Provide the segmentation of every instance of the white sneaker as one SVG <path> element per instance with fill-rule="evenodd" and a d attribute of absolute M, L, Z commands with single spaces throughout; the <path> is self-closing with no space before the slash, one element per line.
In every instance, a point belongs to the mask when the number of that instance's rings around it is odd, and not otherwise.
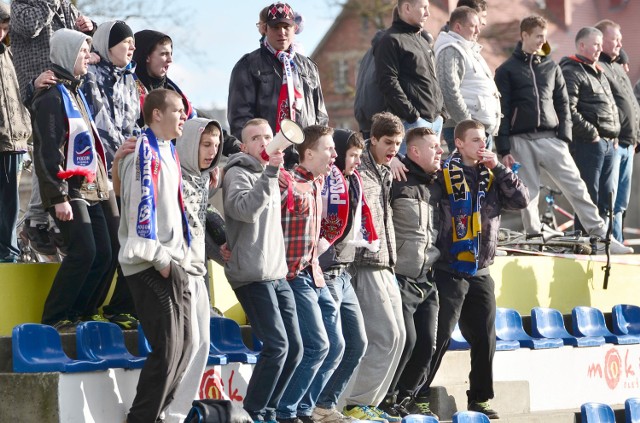
<path fill-rule="evenodd" d="M 544 234 L 547 234 L 557 236 L 565 236 L 564 232 L 556 230 L 547 224 L 542 222 L 540 232 Z"/>
<path fill-rule="evenodd" d="M 611 254 L 633 254 L 634 252 L 633 248 L 624 245 L 615 239 L 611 237 L 610 250 Z"/>
<path fill-rule="evenodd" d="M 312 414 L 312 420 L 317 423 L 353 423 L 361 421 L 344 415 L 335 408 L 326 409 L 328 408 L 315 407 Z"/>

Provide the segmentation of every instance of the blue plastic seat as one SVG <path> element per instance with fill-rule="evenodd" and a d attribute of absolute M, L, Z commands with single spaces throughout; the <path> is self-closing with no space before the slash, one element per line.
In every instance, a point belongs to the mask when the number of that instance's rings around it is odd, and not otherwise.
<path fill-rule="evenodd" d="M 54 372 L 86 372 L 100 370 L 106 370 L 109 366 L 105 360 L 76 360 L 69 358 L 63 350 L 60 335 L 53 327 L 47 325 L 28 323 L 14 326 L 12 333 L 12 343 L 13 365 L 14 372 L 25 373 Z"/>
<path fill-rule="evenodd" d="M 252 332 L 252 336 L 253 348 L 254 351 L 258 352 L 262 351 L 263 347 L 263 342 L 257 337 L 255 333 Z"/>
<path fill-rule="evenodd" d="M 230 362 L 240 362 L 252 364 L 256 363 L 259 355 L 260 354 L 247 348 L 242 339 L 240 326 L 234 320 L 226 318 L 213 316 L 210 321 L 210 331 L 211 343 L 210 354 L 225 354 Z"/>
<path fill-rule="evenodd" d="M 585 306 L 577 306 L 572 311 L 572 323 L 574 336 L 600 336 L 604 337 L 607 343 L 620 344 L 635 344 L 640 343 L 640 336 L 632 335 L 615 335 L 606 326 L 604 315 L 599 309 Z"/>
<path fill-rule="evenodd" d="M 142 368 L 145 361 L 145 357 L 137 357 L 131 354 L 126 348 L 122 331 L 118 325 L 108 322 L 89 321 L 79 324 L 76 331 L 76 347 L 79 360 L 80 359 L 92 361 L 105 360 L 108 364 L 110 368 L 125 368 L 129 369 Z"/>
<path fill-rule="evenodd" d="M 518 341 L 514 340 L 505 340 L 497 339 L 496 342 L 496 351 L 509 351 L 516 350 L 520 348 L 520 344 Z"/>
<path fill-rule="evenodd" d="M 452 418 L 452 423 L 490 423 L 489 418 L 484 414 L 478 412 L 470 411 L 459 411 L 454 414 Z"/>
<path fill-rule="evenodd" d="M 612 311 L 613 332 L 618 335 L 640 335 L 640 307 L 634 305 L 622 304 L 613 306 Z"/>
<path fill-rule="evenodd" d="M 592 402 L 589 402 L 581 405 L 581 419 L 582 423 L 615 423 L 615 417 L 613 409 L 609 405 L 605 404 Z"/>
<path fill-rule="evenodd" d="M 151 351 L 151 347 L 149 343 L 144 334 L 143 327 L 139 324 L 137 328 L 138 334 L 138 354 L 143 357 L 146 357 Z"/>
<path fill-rule="evenodd" d="M 450 343 L 448 349 L 451 350 L 470 350 L 470 345 L 463 336 L 461 332 L 458 324 L 457 323 L 451 336 Z"/>
<path fill-rule="evenodd" d="M 626 423 L 640 423 L 640 398 L 630 398 L 625 401 L 625 411 Z"/>
<path fill-rule="evenodd" d="M 556 348 L 562 347 L 564 344 L 562 340 L 558 338 L 536 338 L 532 337 L 525 332 L 522 323 L 522 319 L 519 313 L 514 309 L 497 307 L 496 312 L 496 318 L 495 322 L 496 328 L 496 335 L 499 340 L 518 341 L 522 347 L 526 347 L 535 349 Z"/>
<path fill-rule="evenodd" d="M 531 329 L 533 337 L 546 338 L 560 338 L 567 345 L 581 347 L 586 347 L 603 345 L 605 341 L 604 337 L 600 336 L 574 337 L 566 329 L 564 323 L 563 315 L 557 309 L 536 307 L 531 310 Z"/>
<path fill-rule="evenodd" d="M 415 414 L 411 414 L 402 418 L 402 423 L 436 423 L 439 421 L 435 417 Z"/>

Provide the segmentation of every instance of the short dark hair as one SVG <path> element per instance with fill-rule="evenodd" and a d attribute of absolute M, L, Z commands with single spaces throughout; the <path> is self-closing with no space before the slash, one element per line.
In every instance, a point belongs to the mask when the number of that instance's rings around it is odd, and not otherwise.
<path fill-rule="evenodd" d="M 547 29 L 547 21 L 542 17 L 538 15 L 533 15 L 526 17 L 521 21 L 520 26 L 520 33 L 527 32 L 527 34 L 531 34 L 531 33 L 535 28 L 539 27 L 543 29 Z"/>
<path fill-rule="evenodd" d="M 219 135 L 221 139 L 222 137 L 222 131 L 214 121 L 210 121 L 206 126 L 202 132 L 201 135 L 212 135 L 216 132 L 215 131 L 219 132 Z"/>
<path fill-rule="evenodd" d="M 459 0 L 457 3 L 456 7 L 466 6 L 471 8 L 475 10 L 477 12 L 482 12 L 487 11 L 488 7 L 486 0 Z"/>
<path fill-rule="evenodd" d="M 157 109 L 163 112 L 167 109 L 168 98 L 173 97 L 180 99 L 182 102 L 182 97 L 176 91 L 162 88 L 153 90 L 148 94 L 146 95 L 143 107 L 143 116 L 146 124 L 150 124 L 153 120 L 153 111 Z"/>
<path fill-rule="evenodd" d="M 372 118 L 371 137 L 378 139 L 387 136 L 404 135 L 404 127 L 399 117 L 389 112 L 382 112 L 374 115 Z"/>
<path fill-rule="evenodd" d="M 300 157 L 300 161 L 303 161 L 306 151 L 310 149 L 314 149 L 317 144 L 319 139 L 323 136 L 327 135 L 332 136 L 334 131 L 331 127 L 320 125 L 312 125 L 304 128 L 304 141 L 300 144 L 295 147 L 298 152 Z"/>
<path fill-rule="evenodd" d="M 485 126 L 480 122 L 476 120 L 472 119 L 468 119 L 460 122 L 456 126 L 454 132 L 454 138 L 463 140 L 467 131 L 471 129 L 478 129 L 485 130 Z"/>
<path fill-rule="evenodd" d="M 478 12 L 474 9 L 467 6 L 460 6 L 453 10 L 450 16 L 449 23 L 450 28 L 453 28 L 456 23 L 464 24 L 469 21 L 472 16 L 478 16 Z"/>
<path fill-rule="evenodd" d="M 407 147 L 414 144 L 417 140 L 425 136 L 433 135 L 437 135 L 433 129 L 426 127 L 418 127 L 410 129 L 406 133 L 405 138 L 407 145 Z"/>
<path fill-rule="evenodd" d="M 349 137 L 347 141 L 346 149 L 347 151 L 352 148 L 355 148 L 364 149 L 365 145 L 364 139 L 361 133 L 359 132 L 353 132 Z"/>

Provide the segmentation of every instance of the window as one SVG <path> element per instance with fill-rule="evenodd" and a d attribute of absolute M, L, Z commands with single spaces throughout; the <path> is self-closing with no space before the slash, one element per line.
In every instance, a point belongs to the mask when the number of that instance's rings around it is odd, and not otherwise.
<path fill-rule="evenodd" d="M 343 94 L 347 92 L 348 88 L 348 62 L 344 59 L 339 59 L 335 62 L 334 77 L 334 91 L 339 94 Z"/>

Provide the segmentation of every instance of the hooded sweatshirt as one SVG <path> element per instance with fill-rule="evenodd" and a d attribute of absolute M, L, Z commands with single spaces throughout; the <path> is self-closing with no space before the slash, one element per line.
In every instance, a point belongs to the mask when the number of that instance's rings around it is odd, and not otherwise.
<path fill-rule="evenodd" d="M 245 153 L 238 153 L 231 156 L 225 168 L 225 175 L 223 184 L 225 221 L 228 247 L 231 251 L 231 258 L 225 265 L 225 273 L 232 288 L 236 289 L 254 282 L 284 279 L 288 273 L 281 219 L 281 209 L 280 190 L 278 181 L 279 169 L 272 166 L 264 166 L 254 157 Z"/>
<path fill-rule="evenodd" d="M 206 272 L 206 254 L 205 247 L 206 215 L 209 192 L 210 171 L 217 165 L 222 155 L 222 128 L 218 121 L 202 118 L 195 118 L 185 122 L 182 135 L 176 141 L 176 149 L 178 153 L 182 172 L 183 192 L 183 197 L 188 218 L 191 235 L 191 244 L 187 253 L 189 257 L 188 265 L 185 269 L 189 274 L 200 277 L 204 276 Z M 213 123 L 220 132 L 220 144 L 215 157 L 210 167 L 206 169 L 199 169 L 199 149 L 201 134 L 209 123 Z"/>
<path fill-rule="evenodd" d="M 133 72 L 135 71 L 135 61 L 122 68 L 116 67 L 109 58 L 109 37 L 116 20 L 101 24 L 97 29 L 93 38 L 93 47 L 100 57 L 100 62 L 89 66 L 89 71 L 84 79 L 83 90 L 100 136 L 104 145 L 109 173 L 111 168 L 114 154 L 124 141 L 139 131 L 137 123 L 140 113 L 139 95 Z"/>

